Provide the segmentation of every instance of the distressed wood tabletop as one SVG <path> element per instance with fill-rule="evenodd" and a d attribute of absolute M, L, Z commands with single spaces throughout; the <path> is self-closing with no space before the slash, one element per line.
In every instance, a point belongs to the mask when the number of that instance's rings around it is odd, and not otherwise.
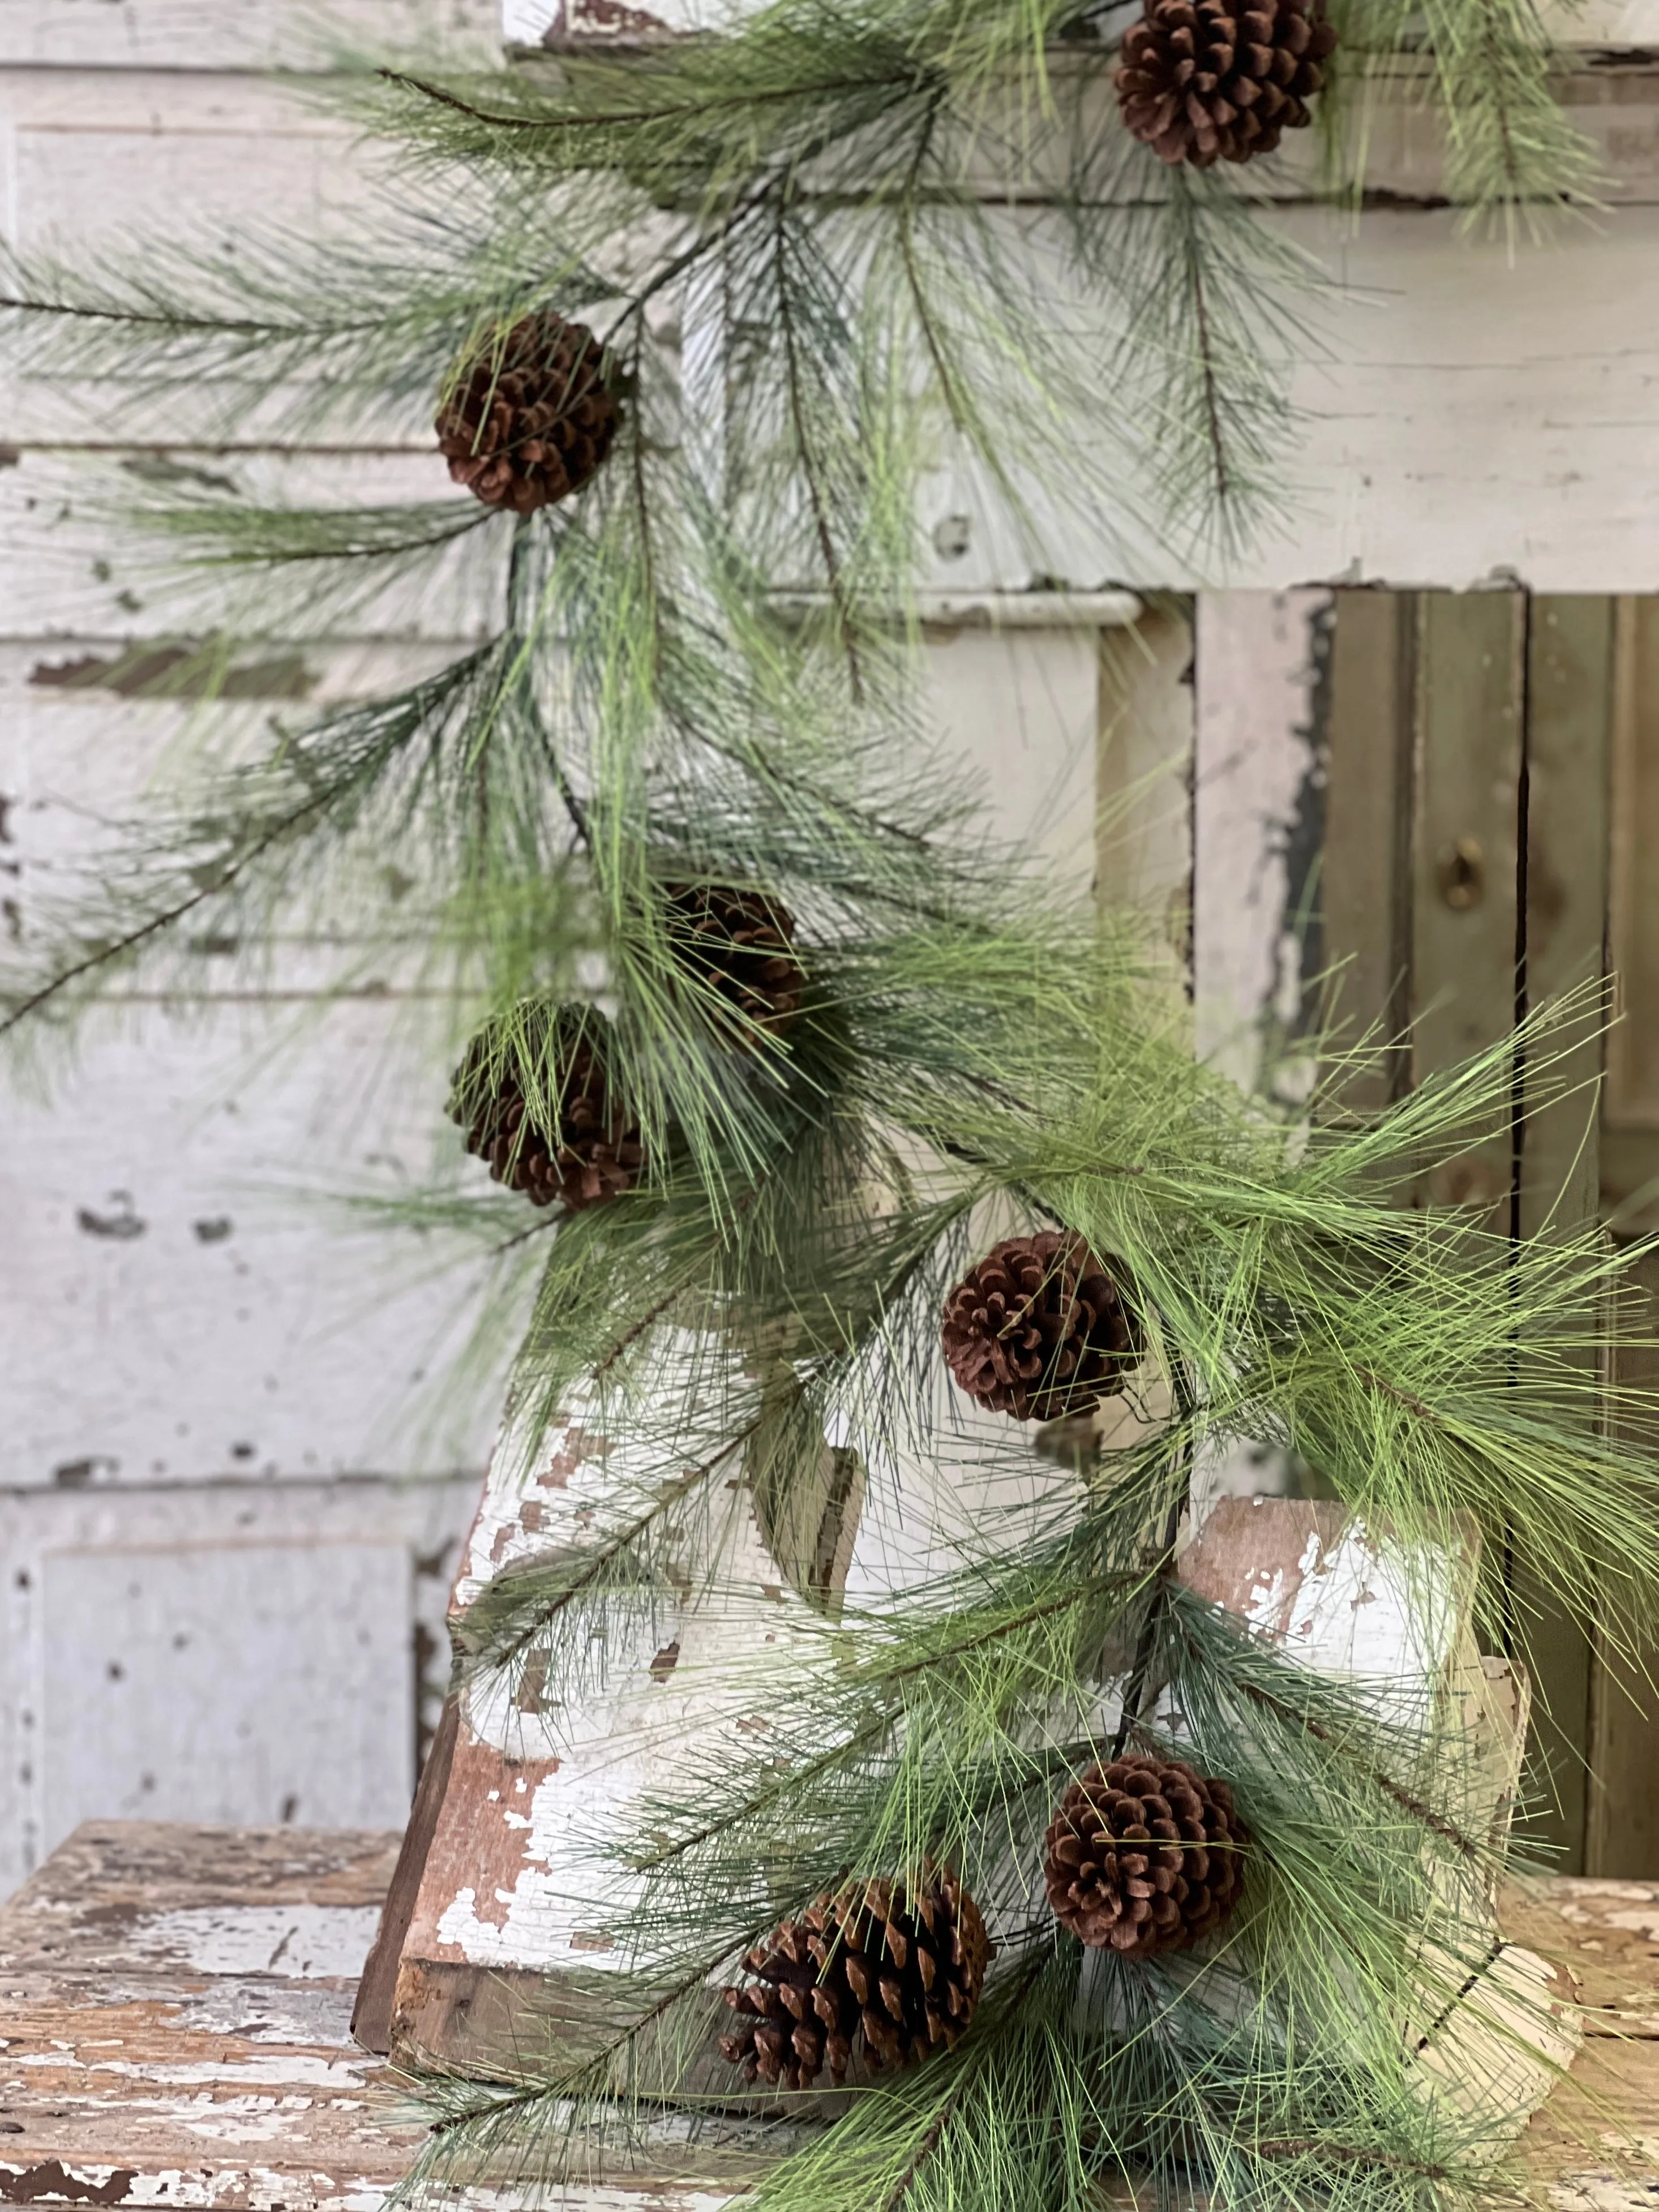
<path fill-rule="evenodd" d="M 400 1842 L 397 1833 L 125 1823 L 82 1825 L 0 1912 L 0 2203 L 214 2207 L 214 2212 L 372 2212 L 408 2165 L 418 2135 L 393 2126 L 377 2081 L 384 2066 L 354 2046 L 348 2029 L 354 1994 Z"/>
<path fill-rule="evenodd" d="M 80 1828 L 0 1911 L 0 2204 L 208 2208 L 221 2212 L 375 2212 L 413 2155 L 416 2130 L 398 2124 L 380 2063 L 350 2042 L 351 2002 L 398 1851 L 396 1834 L 94 1822 Z M 1556 1879 L 1513 1884 L 1504 1901 L 1505 1932 L 1568 1970 L 1588 2033 L 1570 2078 L 1532 2122 L 1522 2145 L 1537 2197 L 1564 2212 L 1647 2212 L 1659 2197 L 1659 1883 Z M 688 2175 L 645 2184 L 644 2201 L 681 2212 L 713 2212 L 722 2193 Z M 642 2202 L 638 2183 L 585 2195 L 589 2209 Z"/>

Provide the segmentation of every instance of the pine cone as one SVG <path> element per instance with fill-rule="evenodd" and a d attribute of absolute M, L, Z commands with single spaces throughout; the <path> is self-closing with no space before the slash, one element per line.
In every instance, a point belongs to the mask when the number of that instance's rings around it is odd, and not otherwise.
<path fill-rule="evenodd" d="M 603 1017 L 590 1008 L 560 1008 L 549 1019 L 541 1053 L 550 1089 L 557 1086 L 556 1127 L 543 1127 L 531 1114 L 514 1058 L 502 1050 L 499 1031 L 492 1026 L 473 1038 L 455 1075 L 447 1111 L 466 1133 L 467 1150 L 489 1162 L 491 1177 L 527 1194 L 538 1207 L 561 1200 L 572 1212 L 622 1194 L 638 1181 L 643 1158 L 640 1129 L 607 1083 L 603 1059 Z"/>
<path fill-rule="evenodd" d="M 945 1356 L 959 1388 L 984 1404 L 1020 1419 L 1049 1420 L 1081 1413 L 1121 1390 L 1142 1348 L 1139 1328 L 1107 1268 L 1076 1233 L 1046 1231 L 1000 1243 L 975 1267 L 948 1298 L 941 1329 Z"/>
<path fill-rule="evenodd" d="M 467 485 L 483 503 L 525 514 L 568 496 L 592 477 L 609 453 L 618 423 L 617 403 L 607 386 L 602 348 L 589 329 L 550 312 L 525 318 L 465 360 L 436 418 L 436 433 L 453 480 Z"/>
<path fill-rule="evenodd" d="M 726 1989 L 724 1999 L 737 2016 L 734 2032 L 720 2039 L 722 2055 L 744 2070 L 745 2078 L 793 2088 L 810 2086 L 827 2063 L 832 2081 L 839 2086 L 860 2043 L 869 2068 L 899 2067 L 926 2056 L 936 2045 L 952 2045 L 966 2030 L 977 2005 L 992 1951 L 978 1907 L 954 1874 L 927 1867 L 918 1885 L 882 1879 L 817 1899 L 797 1920 L 785 1923 L 744 1960 L 754 1984 Z"/>
<path fill-rule="evenodd" d="M 1110 1948 L 1127 1956 L 1143 1957 L 1191 1946 L 1227 1918 L 1239 1899 L 1248 1839 L 1225 1782 L 1200 1778 L 1190 1765 L 1132 1753 L 1103 1768 L 1097 1764 L 1069 1785 L 1046 1834 L 1045 1882 L 1049 1903 L 1058 1920 L 1088 1946 Z"/>
<path fill-rule="evenodd" d="M 800 1009 L 805 978 L 793 949 L 793 919 L 787 908 L 754 890 L 703 883 L 678 883 L 664 885 L 671 939 L 683 963 L 755 1027 L 775 1033 L 786 1027 Z"/>
<path fill-rule="evenodd" d="M 1336 46 L 1337 33 L 1326 19 L 1326 0 L 1146 0 L 1145 15 L 1126 34 L 1115 80 L 1123 120 L 1134 136 L 1151 145 L 1164 161 L 1208 167 L 1219 159 L 1238 163 L 1275 149 L 1285 130 L 1305 127 L 1310 119 L 1305 101 L 1322 88 L 1322 62 Z"/>

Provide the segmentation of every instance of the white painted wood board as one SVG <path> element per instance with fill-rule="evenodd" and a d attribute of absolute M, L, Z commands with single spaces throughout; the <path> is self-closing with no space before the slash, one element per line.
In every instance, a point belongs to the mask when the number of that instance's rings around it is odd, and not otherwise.
<path fill-rule="evenodd" d="M 419 2141 L 388 2109 L 383 2068 L 349 2044 L 347 2029 L 352 1990 L 349 1972 L 295 1977 L 282 1936 L 310 1934 L 312 1966 L 343 1966 L 350 1930 L 386 1890 L 396 1835 L 189 1827 L 138 1823 L 88 1826 L 68 1843 L 0 1915 L 0 2022 L 7 2039 L 8 2078 L 0 2083 L 0 2202 L 103 2201 L 213 2212 L 380 2212 Z M 1562 2212 L 1634 2212 L 1651 2204 L 1659 2045 L 1594 2033 L 1573 2077 L 1603 2102 L 1587 2113 L 1568 2088 L 1540 2114 L 1523 2147 L 1533 2178 Z M 1624 1954 L 1620 1987 L 1652 1978 L 1652 1964 L 1628 1932 L 1653 1908 L 1641 1886 L 1546 1881 L 1509 1900 L 1529 1941 L 1607 1989 L 1607 1953 Z M 579 2192 L 588 2212 L 719 2212 L 726 2191 L 650 2171 Z M 1607 2119 L 1615 2113 L 1639 2140 L 1632 2162 L 1615 2166 Z M 480 2190 L 468 2196 L 477 2212 L 509 2212 L 522 2193 Z"/>
<path fill-rule="evenodd" d="M 218 587 L 172 564 L 152 538 L 127 521 L 142 487 L 122 465 L 133 455 L 32 448 L 24 432 L 21 455 L 0 468 L 0 640 L 199 635 L 218 628 L 262 639 L 334 634 L 347 639 L 449 643 L 457 653 L 489 634 L 498 622 L 507 542 L 504 532 L 486 526 L 467 533 L 410 577 L 368 592 L 346 563 L 302 580 L 303 599 L 279 575 Z M 278 507 L 323 504 L 368 508 L 454 499 L 465 513 L 434 449 L 394 453 L 213 455 L 203 465 L 253 500 Z M 27 671 L 23 682 L 49 685 L 50 668 Z"/>
<path fill-rule="evenodd" d="M 1159 548 L 1109 517 L 1032 548 L 990 518 L 963 559 L 939 562 L 929 580 L 943 589 L 1022 585 L 1044 572 L 1086 587 L 1115 578 L 1140 584 L 1283 588 L 1323 579 L 1465 586 L 1512 572 L 1547 590 L 1645 590 L 1659 573 L 1659 349 L 1644 312 L 1659 262 L 1659 104 L 1651 70 L 1631 65 L 1571 80 L 1575 111 L 1604 138 L 1614 170 L 1614 210 L 1598 224 L 1567 224 L 1540 246 L 1466 234 L 1455 211 L 1413 204 L 1369 210 L 1358 224 L 1315 207 L 1286 207 L 1276 219 L 1327 268 L 1339 289 L 1306 308 L 1320 349 L 1292 378 L 1304 429 L 1285 456 L 1286 524 L 1237 560 Z M 41 93 L 39 72 L 13 72 L 0 94 L 15 105 L 12 231 L 35 238 L 61 207 L 82 227 L 117 210 L 131 222 L 190 205 L 210 223 L 252 208 L 298 220 L 354 205 L 359 162 L 314 116 L 279 115 L 276 94 L 210 74 L 201 109 L 150 78 L 125 109 L 106 91 L 76 128 L 73 88 Z M 1432 182 L 1409 134 L 1424 128 L 1404 94 L 1382 120 L 1404 134 L 1384 165 L 1390 191 Z M 930 489 L 922 519 L 929 526 L 975 507 L 971 491 L 946 477 Z M 75 428 L 62 394 L 50 398 L 56 438 Z M 411 421 L 398 432 L 420 444 L 424 431 Z"/>
<path fill-rule="evenodd" d="M 433 1479 L 254 1480 L 0 1491 L 0 1898 L 82 1818 L 194 1816 L 244 1824 L 399 1826 L 406 1814 L 418 1741 L 435 1719 L 448 1673 L 443 1613 L 477 1479 L 470 1474 Z"/>
<path fill-rule="evenodd" d="M 118 70 L 143 67 L 191 71 L 278 66 L 290 70 L 326 68 L 342 46 L 398 54 L 437 52 L 477 65 L 486 64 L 500 52 L 499 0 L 326 0 L 326 5 L 307 6 L 291 0 L 0 0 L 0 62 L 15 65 L 78 66 Z"/>
<path fill-rule="evenodd" d="M 261 1066 L 297 1010 L 228 1006 L 210 1046 L 198 1024 L 149 1012 L 140 1030 L 100 1042 L 94 1018 L 82 1068 L 45 1107 L 5 1098 L 0 1207 L 8 1223 L 8 1266 L 0 1279 L 0 1332 L 9 1349 L 0 1394 L 0 1480 L 18 1486 L 198 1480 L 235 1473 L 267 1478 L 481 1466 L 494 1414 L 486 1385 L 468 1413 L 447 1419 L 438 1395 L 444 1337 L 461 1306 L 465 1277 L 434 1276 L 417 1238 L 344 1237 L 317 1194 L 331 1187 L 386 1188 L 428 1166 L 428 1146 L 459 1141 L 441 1115 L 447 1070 L 409 1071 L 392 1117 L 370 1115 L 384 1073 L 391 1015 L 374 1000 L 343 1005 L 311 1023 L 301 1049 Z"/>
<path fill-rule="evenodd" d="M 48 1850 L 88 1818 L 135 1818 L 324 1826 L 391 1826 L 401 1818 L 414 1789 L 415 1732 L 410 1723 L 412 1567 L 403 1542 L 193 1540 L 169 1548 L 131 1541 L 46 1553 L 40 1567 L 41 1839 Z"/>
<path fill-rule="evenodd" d="M 1280 1065 L 1279 1041 L 1296 1033 L 1307 982 L 1300 924 L 1315 885 L 1308 872 L 1319 859 L 1323 763 L 1318 752 L 1315 693 L 1319 678 L 1320 625 L 1330 609 L 1330 592 L 1316 589 L 1204 593 L 1198 597 L 1195 635 L 1194 989 L 1196 1049 L 1249 1091 L 1268 1080 L 1295 1082 L 1297 1068 Z"/>
<path fill-rule="evenodd" d="M 1539 11 L 1551 40 L 1562 46 L 1620 50 L 1659 45 L 1659 6 L 1652 0 L 1547 0 Z M 530 47 L 538 44 L 549 30 L 572 15 L 580 21 L 582 11 L 562 0 L 501 0 L 504 32 L 507 41 Z M 726 19 L 731 9 L 711 0 L 658 0 L 650 11 L 659 21 L 678 29 L 708 28 Z M 761 0 L 739 0 L 738 14 L 755 12 Z"/>
<path fill-rule="evenodd" d="M 1111 582 L 1176 589 L 1285 590 L 1325 582 L 1464 589 L 1519 580 L 1547 592 L 1647 592 L 1659 586 L 1659 345 L 1644 307 L 1659 281 L 1659 209 L 1629 206 L 1537 248 L 1467 235 L 1455 210 L 1396 206 L 1367 210 L 1355 229 L 1332 210 L 1287 205 L 1271 222 L 1327 271 L 1334 288 L 1299 303 L 1312 337 L 1288 376 L 1297 421 L 1283 447 L 1282 508 L 1243 551 L 1165 543 L 1135 517 L 1132 476 L 1122 507 L 1061 518 L 1051 500 L 1036 538 L 1003 515 L 967 471 L 944 470 L 924 486 L 921 518 L 927 529 L 955 512 L 974 516 L 973 544 L 963 560 L 929 567 L 928 583 L 1020 588 L 1041 574 L 1079 589 Z"/>

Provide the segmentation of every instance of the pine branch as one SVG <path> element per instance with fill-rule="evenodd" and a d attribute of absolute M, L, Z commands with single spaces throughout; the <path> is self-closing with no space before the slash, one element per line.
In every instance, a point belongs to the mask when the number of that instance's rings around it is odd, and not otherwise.
<path fill-rule="evenodd" d="M 703 89 L 678 101 L 644 107 L 527 115 L 504 114 L 483 110 L 441 87 L 397 70 L 383 68 L 375 72 L 381 80 L 422 96 L 494 130 L 543 131 L 591 130 L 659 125 L 674 121 L 706 122 L 712 114 L 899 87 L 910 88 L 915 70 L 890 68 L 864 75 L 799 81 L 780 86 L 717 94 Z"/>
<path fill-rule="evenodd" d="M 131 956 L 155 938 L 168 933 L 204 904 L 230 889 L 256 863 L 327 806 L 335 794 L 326 792 L 307 799 L 281 818 L 209 880 L 85 956 L 57 971 L 48 981 L 15 1002 L 0 1020 L 0 1036 L 15 1030 L 78 983 Z"/>
<path fill-rule="evenodd" d="M 828 586 L 836 611 L 848 672 L 850 692 L 855 705 L 863 703 L 864 688 L 859 655 L 854 639 L 852 619 L 828 517 L 825 498 L 805 418 L 794 318 L 787 274 L 787 190 L 778 193 L 775 206 L 775 251 L 778 272 L 776 307 L 785 357 L 788 403 L 796 451 L 799 459 Z"/>

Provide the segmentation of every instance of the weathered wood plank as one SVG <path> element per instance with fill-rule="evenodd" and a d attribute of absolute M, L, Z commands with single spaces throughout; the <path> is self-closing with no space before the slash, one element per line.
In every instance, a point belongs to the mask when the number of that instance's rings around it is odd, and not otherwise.
<path fill-rule="evenodd" d="M 1654 898 L 1651 856 L 1659 848 L 1659 599 L 1625 597 L 1617 607 L 1617 682 L 1613 711 L 1609 951 L 1623 1017 L 1608 1038 L 1605 1121 L 1610 1127 L 1659 1130 L 1659 899 Z"/>
<path fill-rule="evenodd" d="M 7 2077 L 0 2088 L 0 2204 L 168 2204 L 210 2212 L 376 2212 L 413 2155 L 419 2131 L 390 2126 L 380 2068 L 346 2040 L 356 1928 L 384 1893 L 397 1847 L 396 1835 L 97 1824 L 73 1838 L 0 1916 L 0 2032 L 6 2039 Z M 1659 2130 L 1659 1901 L 1651 1885 L 1551 1881 L 1514 1887 L 1504 1896 L 1504 1933 L 1561 1965 L 1580 1982 L 1589 2037 L 1571 2077 L 1534 2121 L 1522 2144 L 1532 2176 L 1564 2212 L 1618 2212 L 1650 2204 L 1656 2178 L 1650 2139 Z M 717 2212 L 730 2190 L 681 2164 L 581 2190 L 586 2212 L 616 2212 L 644 2202 L 659 2212 Z M 271 1957 L 269 1930 L 330 1928 L 338 1941 L 324 1973 L 295 1974 L 292 1951 Z"/>
<path fill-rule="evenodd" d="M 1525 963 L 1527 1000 L 1537 1006 L 1602 977 L 1607 931 L 1609 863 L 1609 766 L 1613 687 L 1613 604 L 1601 597 L 1544 595 L 1533 600 L 1528 620 L 1526 748 L 1528 780 Z M 1599 1015 L 1592 1014 L 1552 1079 L 1576 1087 L 1577 1096 L 1528 1103 L 1520 1169 L 1520 1231 L 1528 1237 L 1577 1229 L 1596 1217 L 1601 1197 L 1597 1122 L 1603 1049 Z"/>
<path fill-rule="evenodd" d="M 501 0 L 330 0 L 326 10 L 305 9 L 291 0 L 243 0 L 230 8 L 213 0 L 8 0 L 0 12 L 0 61 L 7 64 L 176 70 L 325 69 L 351 48 L 404 57 L 435 52 L 483 65 L 500 53 Z"/>
<path fill-rule="evenodd" d="M 1194 615 L 1167 605 L 1147 611 L 1133 626 L 1100 633 L 1095 878 L 1097 895 L 1108 908 L 1119 905 L 1162 918 L 1172 976 L 1189 987 L 1192 944 L 1194 681 Z"/>
<path fill-rule="evenodd" d="M 1416 690 L 1419 765 L 1412 872 L 1412 1075 L 1414 1084 L 1502 1041 L 1514 1026 L 1516 999 L 1519 790 L 1522 764 L 1525 599 L 1517 592 L 1425 594 L 1419 605 Z M 1474 1206 L 1497 1227 L 1508 1228 L 1511 1177 L 1511 1134 L 1506 1127 L 1431 1172 L 1428 1194 L 1436 1202 Z"/>
<path fill-rule="evenodd" d="M 376 2087 L 379 2068 L 349 2045 L 347 2022 L 364 1942 L 391 1872 L 396 1833 L 98 1823 L 82 1828 L 0 1912 L 0 2031 L 5 2038 L 5 2085 L 0 2088 L 0 2203 L 167 2202 L 240 2211 L 284 2203 L 291 2212 L 343 2212 L 355 2192 L 384 2192 L 406 2167 L 419 2131 L 387 2126 Z"/>
<path fill-rule="evenodd" d="M 1613 678 L 1613 609 L 1606 598 L 1540 596 L 1531 603 L 1528 623 L 1525 749 L 1527 765 L 1524 967 L 1527 1002 L 1535 1006 L 1602 975 L 1607 894 L 1608 769 Z M 1516 1562 L 1516 1600 L 1537 1690 L 1536 1763 L 1552 1778 L 1559 1815 L 1542 1819 L 1543 1833 L 1564 1852 L 1564 1872 L 1605 1872 L 1591 1829 L 1590 1779 L 1600 1764 L 1590 1726 L 1596 1656 L 1589 1622 L 1563 1607 L 1548 1569 L 1522 1559 Z M 1600 1199 L 1597 1090 L 1603 1056 L 1597 1012 L 1578 1024 L 1571 1048 L 1552 1079 L 1577 1085 L 1577 1095 L 1528 1102 L 1518 1168 L 1516 1224 L 1522 1237 L 1575 1234 L 1596 1218 Z M 1594 1382 L 1594 1362 L 1586 1360 L 1586 1382 Z"/>
<path fill-rule="evenodd" d="M 1566 46 L 1622 50 L 1659 44 L 1659 9 L 1653 0 L 1585 0 L 1583 5 L 1571 0 L 1547 0 L 1539 11 L 1552 40 Z M 507 40 L 529 48 L 538 45 L 552 24 L 568 14 L 580 18 L 580 9 L 568 9 L 556 0 L 502 0 L 503 29 Z M 653 12 L 659 20 L 679 28 L 706 27 L 709 13 L 702 0 L 660 0 Z M 760 0 L 749 0 L 740 14 Z"/>
<path fill-rule="evenodd" d="M 1328 629 L 1332 594 L 1320 588 L 1272 594 L 1228 592 L 1200 595 L 1196 623 L 1193 931 L 1193 971 L 1197 1049 L 1249 1090 L 1270 1087 L 1289 1097 L 1305 1077 L 1293 1053 L 1308 1012 L 1305 994 L 1323 963 L 1317 941 L 1317 882 L 1322 845 L 1324 771 L 1315 702 Z"/>
<path fill-rule="evenodd" d="M 415 574 L 368 590 L 346 563 L 292 577 L 232 578 L 222 589 L 178 568 L 159 540 L 123 521 L 118 507 L 141 488 L 131 455 L 46 453 L 25 446 L 0 473 L 0 641 L 197 635 L 220 622 L 241 631 L 303 636 L 332 629 L 345 637 L 410 642 L 476 641 L 498 622 L 505 556 L 504 534 L 487 527 L 462 534 Z M 468 514 L 467 494 L 454 491 L 425 433 L 408 453 L 248 453 L 206 459 L 206 470 L 254 500 L 281 507 L 316 504 L 376 508 L 455 498 L 459 516 Z M 63 656 L 43 653 L 27 679 L 35 690 L 60 688 L 76 673 Z"/>
<path fill-rule="evenodd" d="M 1659 1636 L 1650 1635 L 1645 1648 L 1623 1654 L 1599 1638 L 1590 1703 L 1591 1773 L 1589 1817 L 1589 1869 L 1595 1875 L 1636 1877 L 1650 1875 L 1659 1865 L 1659 1702 L 1654 1689 L 1659 1676 Z M 1659 1381 L 1659 1255 L 1647 1254 L 1638 1264 L 1638 1301 L 1626 1315 L 1613 1357 L 1620 1380 L 1651 1393 Z"/>
<path fill-rule="evenodd" d="M 1415 600 L 1410 594 L 1345 590 L 1335 594 L 1324 727 L 1326 755 L 1325 829 L 1319 888 L 1325 960 L 1330 971 L 1328 1019 L 1342 1048 L 1365 1048 L 1376 1055 L 1345 1087 L 1358 1107 L 1381 1108 L 1406 1086 L 1410 1059 L 1404 1040 L 1409 1012 L 1411 959 L 1410 817 L 1413 795 Z"/>
<path fill-rule="evenodd" d="M 419 1734 L 437 1718 L 448 1675 L 443 1608 L 477 1475 L 420 1480 L 355 1470 L 347 1479 L 259 1480 L 255 1462 L 240 1480 L 112 1483 L 88 1457 L 63 1464 L 60 1486 L 0 1495 L 0 1895 L 11 1889 L 83 1814 L 195 1813 L 315 1823 L 401 1820 L 406 1811 Z M 181 1388 L 179 1411 L 198 1409 Z"/>

